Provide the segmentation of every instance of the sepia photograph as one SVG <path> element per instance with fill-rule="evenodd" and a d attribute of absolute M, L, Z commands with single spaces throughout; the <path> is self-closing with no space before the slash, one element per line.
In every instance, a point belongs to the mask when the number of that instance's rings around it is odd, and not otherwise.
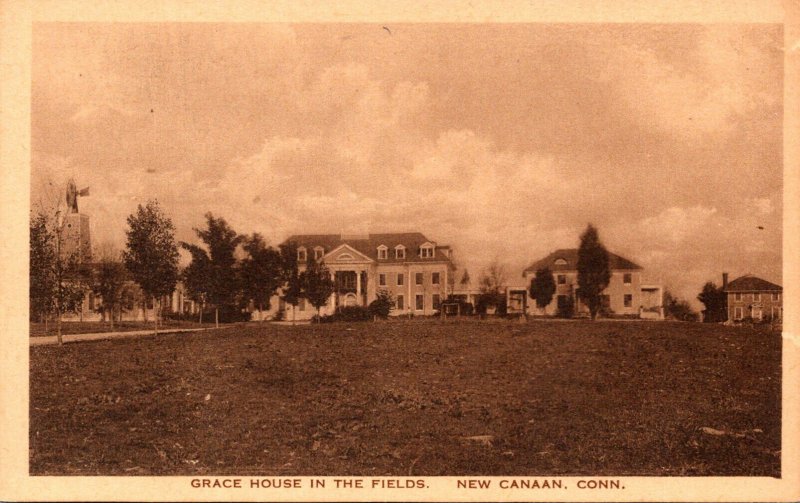
<path fill-rule="evenodd" d="M 490 19 L 472 22 L 170 22 L 41 21 L 30 23 L 30 178 L 26 187 L 28 240 L 18 248 L 27 256 L 26 362 L 27 478 L 78 477 L 174 481 L 199 499 L 236 497 L 236 489 L 279 491 L 280 499 L 326 499 L 325 489 L 362 491 L 354 498 L 432 499 L 426 491 L 446 480 L 449 498 L 558 499 L 566 489 L 574 500 L 619 497 L 636 477 L 678 480 L 724 477 L 779 481 L 787 476 L 785 404 L 784 258 L 785 202 L 785 25 L 778 22 L 495 22 Z"/>

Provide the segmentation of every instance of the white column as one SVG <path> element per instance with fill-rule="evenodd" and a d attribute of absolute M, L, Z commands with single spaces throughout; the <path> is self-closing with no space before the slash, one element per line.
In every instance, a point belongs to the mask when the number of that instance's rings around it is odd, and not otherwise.
<path fill-rule="evenodd" d="M 361 304 L 362 299 L 361 294 L 361 272 L 360 270 L 356 270 L 357 280 L 357 285 L 356 283 L 357 289 L 356 290 L 357 301 L 360 306 Z"/>

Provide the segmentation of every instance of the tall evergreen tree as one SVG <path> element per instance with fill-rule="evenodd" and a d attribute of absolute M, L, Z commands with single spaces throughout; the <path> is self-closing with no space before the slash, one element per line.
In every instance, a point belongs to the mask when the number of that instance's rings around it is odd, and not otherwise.
<path fill-rule="evenodd" d="M 170 218 L 163 213 L 157 201 L 151 199 L 145 206 L 139 205 L 135 214 L 130 214 L 127 220 L 129 227 L 126 232 L 127 238 L 127 248 L 123 253 L 124 265 L 146 296 L 156 301 L 156 314 L 154 318 L 154 327 L 157 334 L 162 297 L 172 293 L 178 280 L 179 251 L 174 236 L 174 226 Z"/>
<path fill-rule="evenodd" d="M 580 245 L 578 251 L 578 261 L 577 265 L 578 275 L 579 297 L 586 304 L 590 311 L 591 319 L 595 320 L 602 303 L 602 293 L 608 285 L 611 277 L 608 252 L 601 242 L 596 228 L 589 224 L 580 238 Z"/>
<path fill-rule="evenodd" d="M 535 301 L 538 308 L 542 310 L 552 302 L 553 296 L 556 290 L 556 283 L 552 272 L 549 268 L 545 267 L 537 270 L 534 277 L 531 281 L 529 291 L 530 295 Z"/>
<path fill-rule="evenodd" d="M 318 319 L 320 314 L 320 310 L 328 301 L 334 290 L 334 282 L 330 275 L 330 272 L 324 264 L 318 261 L 309 255 L 307 262 L 306 269 L 300 276 L 300 282 L 304 297 L 316 308 Z"/>
<path fill-rule="evenodd" d="M 219 326 L 219 313 L 220 307 L 231 308 L 235 305 L 236 297 L 240 290 L 239 278 L 234 253 L 238 245 L 244 240 L 244 236 L 238 235 L 228 224 L 224 218 L 213 216 L 210 212 L 205 214 L 207 229 L 194 229 L 197 235 L 205 245 L 205 249 L 197 245 L 183 242 L 180 245 L 192 254 L 192 264 L 196 264 L 195 268 L 189 270 L 192 285 L 195 291 L 204 294 L 215 307 L 215 325 Z"/>
<path fill-rule="evenodd" d="M 703 312 L 703 322 L 707 323 L 722 322 L 727 320 L 727 302 L 725 292 L 713 282 L 707 282 L 698 296 L 697 299 L 706 306 Z"/>
<path fill-rule="evenodd" d="M 244 295 L 258 307 L 261 321 L 263 321 L 263 310 L 270 310 L 270 300 L 282 283 L 283 273 L 281 254 L 272 247 L 267 246 L 261 234 L 255 233 L 244 243 L 244 250 L 248 253 L 248 257 L 243 260 L 241 267 L 241 279 Z"/>

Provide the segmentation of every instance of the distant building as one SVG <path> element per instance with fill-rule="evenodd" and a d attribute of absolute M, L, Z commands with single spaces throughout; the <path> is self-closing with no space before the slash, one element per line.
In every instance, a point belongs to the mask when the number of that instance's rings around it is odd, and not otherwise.
<path fill-rule="evenodd" d="M 735 279 L 728 284 L 727 273 L 723 273 L 723 290 L 726 295 L 728 319 L 734 321 L 749 319 L 760 321 L 764 319 L 773 320 L 782 320 L 782 287 L 773 283 L 751 275 L 746 275 Z"/>
<path fill-rule="evenodd" d="M 663 319 L 663 288 L 659 285 L 644 283 L 642 277 L 643 268 L 624 257 L 609 252 L 609 263 L 611 274 L 609 284 L 602 294 L 603 308 L 612 314 L 634 316 L 650 319 Z M 589 310 L 580 299 L 579 295 L 577 261 L 578 263 L 578 249 L 560 249 L 533 263 L 522 272 L 526 285 L 530 285 L 531 280 L 535 277 L 536 271 L 542 268 L 549 268 L 553 273 L 556 285 L 556 291 L 552 302 L 544 308 L 544 314 L 554 315 L 571 301 L 574 306 L 575 313 L 579 315 L 588 314 Z M 509 289 L 509 306 L 517 309 L 524 305 L 529 314 L 543 314 L 527 292 L 527 288 Z"/>
<path fill-rule="evenodd" d="M 384 290 L 389 292 L 396 302 L 391 315 L 430 315 L 435 313 L 451 291 L 454 269 L 450 247 L 439 244 L 418 232 L 406 233 L 292 235 L 284 242 L 296 244 L 298 266 L 301 271 L 305 269 L 308 258 L 322 262 L 330 272 L 335 284 L 335 290 L 327 305 L 321 310 L 321 314 L 332 314 L 337 308 L 347 306 L 366 306 L 376 298 L 378 291 Z M 302 298 L 295 311 L 295 319 L 308 319 L 316 314 L 316 310 Z M 291 306 L 286 304 L 277 296 L 271 300 L 271 308 L 264 316 L 274 315 L 277 310 L 285 310 L 287 320 L 291 317 Z"/>

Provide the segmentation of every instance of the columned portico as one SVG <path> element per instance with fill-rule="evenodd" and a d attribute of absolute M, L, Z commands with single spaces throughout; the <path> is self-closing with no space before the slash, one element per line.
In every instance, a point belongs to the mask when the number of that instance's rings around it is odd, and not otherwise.
<path fill-rule="evenodd" d="M 374 261 L 347 245 L 342 245 L 325 255 L 322 259 L 326 267 L 330 270 L 334 284 L 334 294 L 331 301 L 331 306 L 333 310 L 340 307 L 356 305 L 365 306 L 371 301 L 369 293 L 369 273 L 374 267 Z"/>

